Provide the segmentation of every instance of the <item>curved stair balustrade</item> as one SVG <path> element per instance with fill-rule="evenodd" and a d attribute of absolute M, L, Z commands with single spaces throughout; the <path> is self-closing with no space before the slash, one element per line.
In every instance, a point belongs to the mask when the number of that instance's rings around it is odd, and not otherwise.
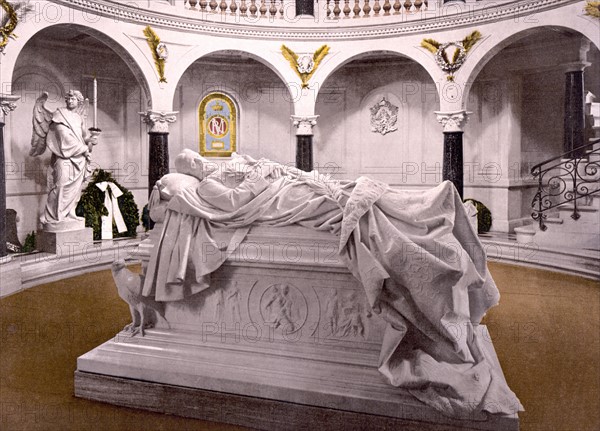
<path fill-rule="evenodd" d="M 534 166 L 531 170 L 533 177 L 538 180 L 538 189 L 532 201 L 532 218 L 539 223 L 540 230 L 544 231 L 548 228 L 545 223 L 549 211 L 568 204 L 572 205 L 571 219 L 576 220 L 580 219 L 580 210 L 579 203 L 581 199 L 588 199 L 593 195 L 600 192 L 600 138 L 589 143 L 558 156 L 544 161 Z"/>

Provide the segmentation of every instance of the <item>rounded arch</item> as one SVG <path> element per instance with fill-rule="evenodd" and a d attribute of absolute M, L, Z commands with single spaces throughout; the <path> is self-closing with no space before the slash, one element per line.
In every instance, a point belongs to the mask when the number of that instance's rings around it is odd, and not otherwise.
<path fill-rule="evenodd" d="M 524 28 L 514 28 L 510 26 L 506 27 L 507 31 L 501 33 L 501 35 L 495 34 L 484 40 L 479 48 L 470 54 L 464 66 L 460 71 L 460 77 L 464 77 L 456 82 L 464 85 L 462 101 L 462 109 L 466 108 L 466 104 L 473 84 L 479 74 L 484 68 L 500 51 L 514 43 L 533 34 L 546 30 L 562 30 L 585 37 L 592 45 L 599 49 L 598 41 L 591 37 L 588 26 L 583 26 L 577 29 L 563 25 L 549 23 L 540 19 L 537 23 L 531 24 Z M 598 30 L 597 25 L 596 28 L 596 37 Z"/>
<path fill-rule="evenodd" d="M 256 43 L 256 49 L 252 50 L 246 49 L 240 49 L 239 44 L 233 39 L 222 40 L 218 45 L 208 43 L 202 44 L 191 50 L 179 59 L 173 66 L 171 73 L 173 85 L 173 97 L 175 94 L 175 90 L 188 70 L 198 61 L 219 53 L 232 53 L 247 57 L 258 62 L 266 67 L 279 77 L 282 83 L 290 90 L 290 83 L 297 81 L 297 78 L 288 66 L 289 72 L 284 68 L 277 67 L 277 53 L 272 52 L 260 43 Z M 290 98 L 295 96 L 290 92 Z"/>
<path fill-rule="evenodd" d="M 146 66 L 145 63 L 131 54 L 136 52 L 135 46 L 126 36 L 106 32 L 104 28 L 109 30 L 110 26 L 97 25 L 93 28 L 86 25 L 69 22 L 67 18 L 63 18 L 58 22 L 48 23 L 41 22 L 36 24 L 34 19 L 26 20 L 18 28 L 19 38 L 10 43 L 3 59 L 2 73 L 10 76 L 12 82 L 16 77 L 15 73 L 20 73 L 16 68 L 24 50 L 37 38 L 44 37 L 45 33 L 50 32 L 73 31 L 87 35 L 104 45 L 115 53 L 131 71 L 142 91 L 145 98 L 151 106 L 155 88 L 147 77 L 153 75 L 154 71 Z"/>
<path fill-rule="evenodd" d="M 391 48 L 377 50 L 367 49 L 355 50 L 341 49 L 335 54 L 331 60 L 324 63 L 315 74 L 311 81 L 316 82 L 322 82 L 323 85 L 318 86 L 318 90 L 315 96 L 315 101 L 318 96 L 318 92 L 322 90 L 326 81 L 344 66 L 354 61 L 371 57 L 375 58 L 385 56 L 395 56 L 407 59 L 421 67 L 431 79 L 432 84 L 438 82 L 443 78 L 443 74 L 435 65 L 433 61 L 424 50 L 421 50 L 407 43 L 405 48 L 399 49 Z"/>

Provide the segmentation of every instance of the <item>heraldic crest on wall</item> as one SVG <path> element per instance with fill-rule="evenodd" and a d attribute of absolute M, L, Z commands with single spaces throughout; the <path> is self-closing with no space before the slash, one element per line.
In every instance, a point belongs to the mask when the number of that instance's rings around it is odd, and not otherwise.
<path fill-rule="evenodd" d="M 421 42 L 421 46 L 434 54 L 435 61 L 442 70 L 448 74 L 447 81 L 454 81 L 454 74 L 462 65 L 465 62 L 467 54 L 470 50 L 482 37 L 481 33 L 475 30 L 461 41 L 457 41 L 442 43 L 436 41 L 432 39 L 425 39 Z M 449 59 L 449 54 L 452 54 L 452 60 Z"/>
<path fill-rule="evenodd" d="M 297 54 L 289 48 L 282 44 L 281 49 L 282 54 L 288 61 L 293 69 L 302 81 L 302 88 L 309 88 L 309 80 L 316 71 L 319 65 L 329 51 L 329 47 L 325 44 L 319 48 L 312 54 Z"/>
<path fill-rule="evenodd" d="M 375 133 L 380 133 L 383 135 L 396 131 L 397 127 L 396 125 L 397 121 L 398 107 L 389 102 L 384 96 L 381 101 L 370 108 L 371 116 L 370 123 L 371 121 L 371 131 Z"/>
<path fill-rule="evenodd" d="M 199 109 L 200 133 L 200 154 L 204 156 L 213 157 L 229 157 L 232 153 L 236 151 L 236 138 L 237 110 L 235 102 L 228 96 L 222 93 L 211 93 L 204 98 L 200 104 Z"/>

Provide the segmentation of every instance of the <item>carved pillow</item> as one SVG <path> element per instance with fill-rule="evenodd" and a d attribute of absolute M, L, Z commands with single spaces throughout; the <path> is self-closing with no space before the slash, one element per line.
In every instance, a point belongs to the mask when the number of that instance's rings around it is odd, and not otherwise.
<path fill-rule="evenodd" d="M 171 173 L 163 176 L 156 184 L 160 193 L 161 200 L 169 200 L 183 189 L 192 186 L 196 186 L 200 181 L 196 178 L 187 174 L 177 173 Z"/>

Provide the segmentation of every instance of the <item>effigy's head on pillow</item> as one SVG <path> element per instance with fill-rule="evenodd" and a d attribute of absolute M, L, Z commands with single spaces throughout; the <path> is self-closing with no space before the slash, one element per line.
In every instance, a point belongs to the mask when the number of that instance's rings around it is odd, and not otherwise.
<path fill-rule="evenodd" d="M 175 167 L 178 173 L 190 175 L 195 177 L 200 180 L 204 179 L 208 175 L 217 170 L 218 166 L 191 149 L 184 149 L 175 159 Z"/>

